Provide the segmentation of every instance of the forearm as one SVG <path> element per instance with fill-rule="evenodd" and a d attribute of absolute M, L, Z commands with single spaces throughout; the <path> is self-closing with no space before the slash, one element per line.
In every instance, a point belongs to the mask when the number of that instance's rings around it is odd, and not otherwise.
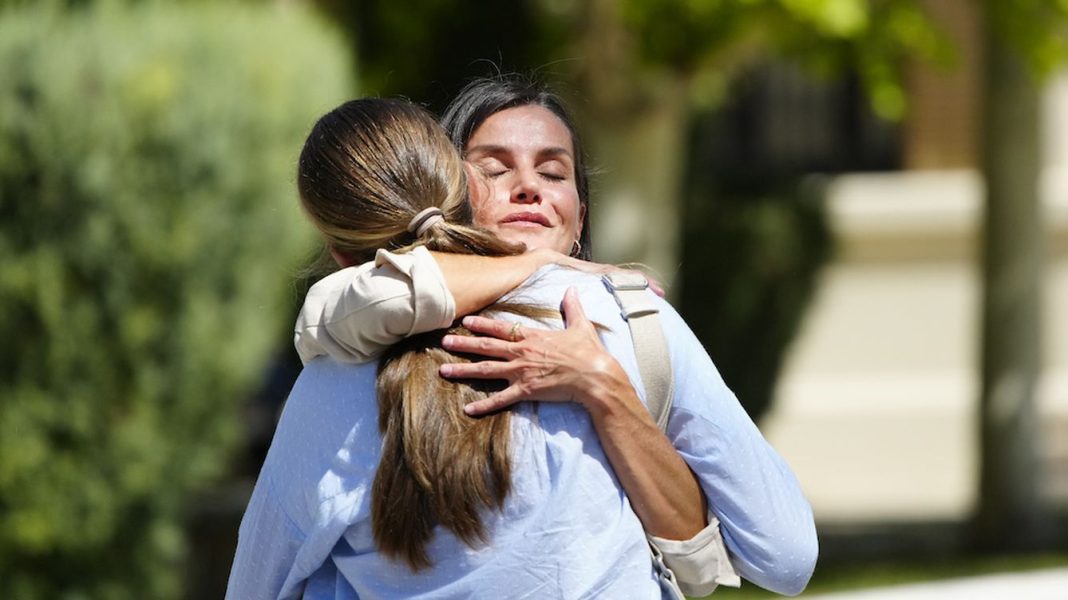
<path fill-rule="evenodd" d="M 647 533 L 664 538 L 680 540 L 689 539 L 704 528 L 706 515 L 702 492 L 695 477 L 686 463 L 659 429 L 634 390 L 624 368 L 605 349 L 592 322 L 586 318 L 575 289 L 569 287 L 560 305 L 566 325 L 565 331 L 549 331 L 524 327 L 516 328 L 514 323 L 473 316 L 464 318 L 464 325 L 472 331 L 486 336 L 446 336 L 442 343 L 446 349 L 500 359 L 442 365 L 441 374 L 450 378 L 504 379 L 510 382 L 508 388 L 465 406 L 465 413 L 476 415 L 499 410 L 520 400 L 533 399 L 540 401 L 575 401 L 584 406 L 590 414 L 606 456 Z"/>
<path fill-rule="evenodd" d="M 446 253 L 431 253 L 418 248 L 407 254 L 396 254 L 380 251 L 375 262 L 339 271 L 316 283 L 309 292 L 295 327 L 295 344 L 303 362 L 324 353 L 344 362 L 364 362 L 373 359 L 387 347 L 408 336 L 447 326 L 457 316 L 474 312 L 490 304 L 520 284 L 541 266 L 567 259 L 559 254 L 545 249 L 508 257 L 487 257 Z"/>
<path fill-rule="evenodd" d="M 625 377 L 614 375 L 612 367 L 602 367 L 599 374 L 589 378 L 590 389 L 579 399 L 590 413 L 596 430 L 609 461 L 647 533 L 662 538 L 681 540 L 690 539 L 705 527 L 707 511 L 703 494 L 695 476 L 664 434 L 659 429 Z"/>
<path fill-rule="evenodd" d="M 380 250 L 374 262 L 340 270 L 320 280 L 309 290 L 295 327 L 295 344 L 303 363 L 323 353 L 343 362 L 364 362 L 373 359 L 387 347 L 411 335 L 446 327 L 456 318 L 455 305 L 440 269 L 430 253 L 420 246 L 408 253 L 396 254 Z"/>
<path fill-rule="evenodd" d="M 443 275 L 448 289 L 455 301 L 457 316 L 472 314 L 493 303 L 506 293 L 517 287 L 541 267 L 556 262 L 563 255 L 547 250 L 536 250 L 519 255 L 502 257 L 491 257 L 450 253 L 430 252 Z"/>

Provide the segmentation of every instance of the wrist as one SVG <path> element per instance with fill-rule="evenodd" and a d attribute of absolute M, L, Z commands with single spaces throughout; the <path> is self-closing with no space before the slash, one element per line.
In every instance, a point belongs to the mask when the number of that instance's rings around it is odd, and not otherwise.
<path fill-rule="evenodd" d="M 640 403 L 629 381 L 618 362 L 611 355 L 603 354 L 590 359 L 588 369 L 581 379 L 581 385 L 576 388 L 573 399 L 583 406 L 595 421 L 600 420 L 630 409 L 629 400 Z"/>
<path fill-rule="evenodd" d="M 532 268 L 532 272 L 544 266 L 560 262 L 564 256 L 558 252 L 547 248 L 539 248 L 521 255 L 528 263 Z"/>

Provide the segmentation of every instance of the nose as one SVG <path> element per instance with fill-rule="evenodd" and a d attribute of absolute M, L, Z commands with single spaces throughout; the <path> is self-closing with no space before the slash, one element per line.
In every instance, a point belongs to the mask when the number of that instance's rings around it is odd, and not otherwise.
<path fill-rule="evenodd" d="M 540 190 L 535 177 L 525 174 L 517 180 L 512 192 L 511 197 L 512 202 L 524 204 L 541 202 Z"/>

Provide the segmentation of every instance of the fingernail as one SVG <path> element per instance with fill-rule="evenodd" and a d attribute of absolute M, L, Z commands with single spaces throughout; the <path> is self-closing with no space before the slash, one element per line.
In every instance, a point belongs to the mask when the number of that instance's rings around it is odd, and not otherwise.
<path fill-rule="evenodd" d="M 474 317 L 470 316 L 467 316 L 462 319 L 462 324 L 466 327 L 470 327 L 474 322 Z"/>
<path fill-rule="evenodd" d="M 447 348 L 451 346 L 454 342 L 455 336 L 451 335 L 447 335 L 442 338 L 442 346 Z"/>
<path fill-rule="evenodd" d="M 450 376 L 453 372 L 453 367 L 449 364 L 444 364 L 439 367 L 439 375 L 446 377 Z"/>
<path fill-rule="evenodd" d="M 463 409 L 466 415 L 473 416 L 476 414 L 475 408 L 473 404 L 466 404 Z"/>

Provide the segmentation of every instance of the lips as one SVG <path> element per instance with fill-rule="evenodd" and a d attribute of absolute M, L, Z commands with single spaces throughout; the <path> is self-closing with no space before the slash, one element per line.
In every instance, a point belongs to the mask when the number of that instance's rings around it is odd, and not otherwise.
<path fill-rule="evenodd" d="M 540 225 L 544 227 L 552 227 L 547 217 L 539 213 L 531 212 L 519 212 L 510 214 L 499 221 L 503 224 L 508 223 L 528 223 Z"/>

